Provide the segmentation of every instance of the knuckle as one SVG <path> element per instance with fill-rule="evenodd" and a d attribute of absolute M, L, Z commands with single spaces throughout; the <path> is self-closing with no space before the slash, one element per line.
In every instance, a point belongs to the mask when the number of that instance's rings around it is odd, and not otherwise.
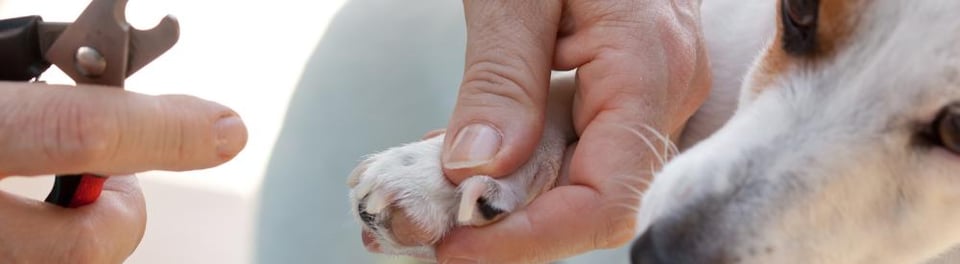
<path fill-rule="evenodd" d="M 193 144 L 189 144 L 186 140 L 189 130 L 185 125 L 183 120 L 161 120 L 162 123 L 158 124 L 162 133 L 158 136 L 164 139 L 158 140 L 160 145 L 156 152 L 159 160 L 164 162 L 164 165 L 173 168 L 185 165 L 183 162 L 191 157 L 199 155 Z"/>
<path fill-rule="evenodd" d="M 74 103 L 63 100 L 59 100 L 44 108 L 40 117 L 41 129 L 38 133 L 42 143 L 41 148 L 51 161 L 70 167 L 76 167 L 89 164 L 108 155 L 118 139 L 115 123 L 103 111 L 99 111 L 92 107 Z"/>
<path fill-rule="evenodd" d="M 482 61 L 471 65 L 465 74 L 460 95 L 460 101 L 471 102 L 480 106 L 531 106 L 543 99 L 537 94 L 538 85 L 532 81 L 523 77 L 523 71 L 513 70 L 517 67 L 512 67 L 505 64 L 491 61 Z"/>

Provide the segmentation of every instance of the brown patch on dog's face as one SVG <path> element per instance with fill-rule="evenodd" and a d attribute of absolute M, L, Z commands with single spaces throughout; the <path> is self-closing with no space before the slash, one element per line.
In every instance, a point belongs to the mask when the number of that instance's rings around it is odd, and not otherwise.
<path fill-rule="evenodd" d="M 831 57 L 837 52 L 847 47 L 857 25 L 860 17 L 860 13 L 863 9 L 865 5 L 866 0 L 821 0 L 819 25 L 820 24 L 818 35 L 818 57 Z"/>
<path fill-rule="evenodd" d="M 865 7 L 867 0 L 777 0 L 777 29 L 775 37 L 766 51 L 749 81 L 750 85 L 750 99 L 754 98 L 766 89 L 772 86 L 773 82 L 791 68 L 798 67 L 808 67 L 827 60 L 845 48 L 854 32 L 859 16 L 859 12 Z"/>

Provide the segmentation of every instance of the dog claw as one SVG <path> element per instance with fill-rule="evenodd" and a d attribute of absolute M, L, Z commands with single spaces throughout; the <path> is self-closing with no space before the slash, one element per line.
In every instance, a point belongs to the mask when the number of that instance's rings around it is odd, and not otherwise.
<path fill-rule="evenodd" d="M 474 213 L 478 203 L 482 196 L 488 189 L 488 185 L 478 181 L 466 181 L 461 188 L 461 198 L 458 211 L 457 218 L 458 223 L 463 224 L 469 224 L 474 218 Z"/>
<path fill-rule="evenodd" d="M 482 226 L 495 222 L 504 214 L 517 206 L 521 201 L 510 195 L 508 190 L 496 180 L 487 176 L 474 176 L 461 183 L 459 191 L 460 199 L 456 218 L 459 225 Z"/>

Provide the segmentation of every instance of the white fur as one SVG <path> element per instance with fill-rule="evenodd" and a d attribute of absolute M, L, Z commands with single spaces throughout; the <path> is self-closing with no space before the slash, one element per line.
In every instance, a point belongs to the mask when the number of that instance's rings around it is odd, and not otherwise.
<path fill-rule="evenodd" d="M 365 230 L 372 232 L 384 253 L 426 256 L 433 256 L 433 244 L 455 225 L 479 226 L 489 224 L 500 219 L 502 215 L 492 220 L 484 219 L 476 205 L 478 196 L 485 198 L 491 205 L 508 213 L 527 204 L 537 195 L 551 188 L 556 184 L 564 151 L 573 138 L 569 109 L 573 95 L 573 83 L 571 77 L 556 79 L 552 85 L 546 125 L 539 146 L 530 160 L 512 175 L 496 179 L 488 176 L 480 175 L 469 178 L 458 186 L 454 186 L 444 178 L 440 165 L 441 149 L 445 135 L 389 149 L 371 156 L 359 165 L 350 177 L 351 192 L 350 199 L 355 216 L 359 219 L 359 204 L 367 197 L 366 212 L 377 215 L 382 221 L 375 230 L 365 225 Z M 432 237 L 431 242 L 424 245 L 402 245 L 397 243 L 387 222 L 394 216 L 395 209 L 403 209 L 408 217 Z"/>
<path fill-rule="evenodd" d="M 685 254 L 691 259 L 709 259 L 720 256 L 743 263 L 922 263 L 948 252 L 960 242 L 960 174 L 960 156 L 935 148 L 918 146 L 913 141 L 918 126 L 928 124 L 937 111 L 949 103 L 960 100 L 960 45 L 960 20 L 955 15 L 960 9 L 960 2 L 952 0 L 874 0 L 854 15 L 860 21 L 850 37 L 850 45 L 815 66 L 792 67 L 757 95 L 747 93 L 754 90 L 751 71 L 747 73 L 738 111 L 720 130 L 675 158 L 657 176 L 641 205 L 640 225 L 668 234 L 675 228 L 685 229 L 688 235 L 664 235 L 659 244 L 693 245 L 667 254 Z M 741 16 L 754 23 L 773 24 L 774 1 L 715 0 L 712 4 L 734 7 L 743 12 L 723 14 L 722 18 Z M 744 27 L 721 35 L 766 39 L 771 32 Z M 759 5 L 766 13 L 745 12 Z M 704 21 L 715 15 L 705 8 Z M 942 263 L 955 263 L 956 259 L 943 258 Z M 710 48 L 734 49 L 738 46 Z"/>
<path fill-rule="evenodd" d="M 941 149 L 918 147 L 911 141 L 918 125 L 927 124 L 941 107 L 960 98 L 960 0 L 873 0 L 855 15 L 859 20 L 849 45 L 815 67 L 791 67 L 760 94 L 748 94 L 753 88 L 751 65 L 763 62 L 762 50 L 780 48 L 769 45 L 775 31 L 776 0 L 706 0 L 702 5 L 702 18 L 715 86 L 707 102 L 691 120 L 679 144 L 684 151 L 664 167 L 645 194 L 638 219 L 641 232 L 683 223 L 690 237 L 666 237 L 689 247 L 670 249 L 691 259 L 710 259 L 709 254 L 723 255 L 725 261 L 746 263 L 958 263 L 960 251 L 952 251 L 960 242 L 960 157 Z M 490 221 L 477 220 L 474 208 L 459 208 L 459 191 L 445 180 L 439 167 L 441 137 L 388 150 L 368 158 L 353 176 L 351 199 L 355 208 L 365 194 L 376 199 L 366 208 L 388 216 L 393 208 L 404 208 L 410 217 L 439 238 L 456 223 L 455 213 L 466 217 L 464 224 L 486 224 Z M 544 139 L 535 156 L 516 174 L 499 180 L 480 178 L 476 182 L 494 182 L 508 194 L 491 198 L 508 211 L 521 207 L 556 180 L 543 175 L 556 172 L 570 133 L 567 110 L 554 100 Z M 376 236 L 387 253 L 432 252 L 429 245 L 411 248 L 394 244 L 390 233 L 380 228 Z M 573 85 L 569 74 L 555 80 L 554 89 Z M 414 155 L 416 164 L 402 167 L 401 158 Z"/>

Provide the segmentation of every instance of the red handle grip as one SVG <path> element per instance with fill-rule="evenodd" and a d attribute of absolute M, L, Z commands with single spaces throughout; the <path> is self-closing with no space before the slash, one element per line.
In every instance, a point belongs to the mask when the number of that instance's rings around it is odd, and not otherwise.
<path fill-rule="evenodd" d="M 89 174 L 84 174 L 80 175 L 56 175 L 53 188 L 45 201 L 51 203 L 64 207 L 70 208 L 74 208 L 86 205 L 92 203 L 98 199 L 101 193 L 105 181 L 108 177 Z"/>

